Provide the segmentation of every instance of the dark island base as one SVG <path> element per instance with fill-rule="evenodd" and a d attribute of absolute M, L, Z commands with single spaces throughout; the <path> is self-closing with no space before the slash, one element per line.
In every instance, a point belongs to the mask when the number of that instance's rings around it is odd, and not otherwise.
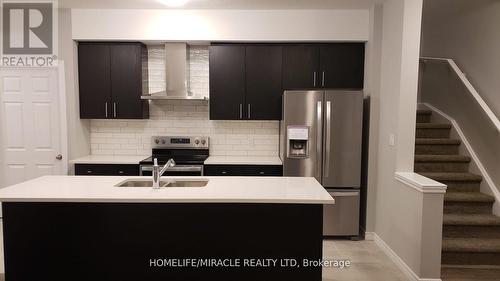
<path fill-rule="evenodd" d="M 303 259 L 318 260 L 322 258 L 322 205 L 290 204 L 183 204 L 103 203 L 3 203 L 3 216 L 6 281 L 167 281 L 210 280 L 217 281 L 257 281 L 321 281 L 322 271 L 320 267 L 302 267 Z M 240 260 L 241 267 L 176 267 L 160 266 L 164 259 L 225 259 Z M 244 259 L 278 259 L 277 265 L 268 267 L 244 267 Z M 280 265 L 287 259 L 296 259 L 300 267 L 289 267 Z M 156 267 L 149 264 L 156 260 Z"/>

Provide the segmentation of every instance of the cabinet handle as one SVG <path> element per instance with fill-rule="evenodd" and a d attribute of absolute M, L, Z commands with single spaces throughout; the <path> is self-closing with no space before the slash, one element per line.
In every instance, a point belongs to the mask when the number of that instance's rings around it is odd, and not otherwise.
<path fill-rule="evenodd" d="M 322 87 L 326 86 L 325 85 L 325 71 L 323 71 L 322 74 Z"/>
<path fill-rule="evenodd" d="M 316 71 L 314 71 L 313 76 L 313 86 L 316 87 L 316 75 L 317 75 Z"/>
<path fill-rule="evenodd" d="M 117 172 L 120 174 L 124 174 L 124 172 L 122 171 Z"/>
<path fill-rule="evenodd" d="M 242 119 L 243 117 L 243 115 L 242 110 L 243 106 L 241 103 L 239 106 L 239 118 Z"/>
<path fill-rule="evenodd" d="M 105 106 L 105 115 L 107 119 L 108 117 L 108 104 L 106 101 Z"/>
<path fill-rule="evenodd" d="M 262 171 L 259 172 L 260 175 L 264 175 L 266 173 Z"/>
<path fill-rule="evenodd" d="M 114 102 L 113 105 L 114 117 L 116 118 L 117 117 L 116 108 L 116 102 Z"/>
<path fill-rule="evenodd" d="M 248 119 L 252 118 L 251 117 L 251 104 L 248 104 Z"/>
<path fill-rule="evenodd" d="M 228 173 L 226 171 L 222 171 L 222 172 L 220 173 L 224 175 Z"/>
<path fill-rule="evenodd" d="M 92 171 L 91 170 L 87 170 L 87 174 L 92 174 Z"/>

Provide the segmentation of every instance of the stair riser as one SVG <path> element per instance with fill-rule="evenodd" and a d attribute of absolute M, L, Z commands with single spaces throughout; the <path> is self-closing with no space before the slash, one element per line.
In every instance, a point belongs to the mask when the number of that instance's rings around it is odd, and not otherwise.
<path fill-rule="evenodd" d="M 442 264 L 455 265 L 500 265 L 500 253 L 491 253 L 459 252 L 450 252 L 444 251 L 442 254 Z"/>
<path fill-rule="evenodd" d="M 457 267 L 453 268 L 445 266 L 441 270 L 441 276 L 443 281 L 448 280 L 472 280 L 491 281 L 498 280 L 498 276 L 500 276 L 500 269 L 494 265 L 490 268 L 475 268 L 474 266 L 470 266 L 470 268 Z"/>
<path fill-rule="evenodd" d="M 446 185 L 447 185 L 447 192 L 479 192 L 480 190 L 480 182 L 452 182 L 442 181 L 440 182 Z"/>
<path fill-rule="evenodd" d="M 414 170 L 417 172 L 467 172 L 469 167 L 469 163 L 457 162 L 416 162 L 415 165 Z"/>
<path fill-rule="evenodd" d="M 488 238 L 500 239 L 500 226 L 466 226 L 462 225 L 460 226 L 454 225 L 443 225 L 443 238 L 479 238 L 490 239 Z"/>
<path fill-rule="evenodd" d="M 444 207 L 444 213 L 465 214 L 491 214 L 492 212 L 492 203 L 488 203 L 476 202 L 472 203 L 454 202 L 445 202 Z"/>
<path fill-rule="evenodd" d="M 450 129 L 428 129 L 418 128 L 416 132 L 416 137 L 419 138 L 449 138 L 450 134 Z"/>
<path fill-rule="evenodd" d="M 417 123 L 430 123 L 431 119 L 431 115 L 425 114 L 417 114 Z"/>
<path fill-rule="evenodd" d="M 459 153 L 459 145 L 416 145 L 415 148 L 415 154 L 418 155 L 458 155 Z"/>

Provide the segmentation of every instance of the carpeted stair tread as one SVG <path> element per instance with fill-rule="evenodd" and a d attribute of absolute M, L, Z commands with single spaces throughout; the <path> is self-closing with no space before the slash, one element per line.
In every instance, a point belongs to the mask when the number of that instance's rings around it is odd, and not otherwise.
<path fill-rule="evenodd" d="M 416 126 L 417 129 L 451 129 L 451 125 L 449 124 L 445 124 L 427 123 L 417 123 Z"/>
<path fill-rule="evenodd" d="M 470 266 L 454 266 L 442 265 L 441 276 L 443 281 L 487 281 L 494 280 L 498 281 L 500 278 L 500 269 L 496 266 L 476 266 L 478 267 Z"/>
<path fill-rule="evenodd" d="M 439 182 L 443 181 L 458 182 L 481 182 L 482 180 L 482 176 L 470 173 L 433 173 L 425 172 L 427 173 L 418 173 L 426 177 L 430 178 Z"/>
<path fill-rule="evenodd" d="M 456 162 L 469 163 L 471 160 L 471 158 L 467 156 L 459 155 L 415 155 L 415 159 L 414 157 L 415 162 Z"/>
<path fill-rule="evenodd" d="M 416 138 L 416 140 L 415 144 L 418 145 L 460 145 L 461 143 L 461 141 L 456 139 L 440 138 Z"/>
<path fill-rule="evenodd" d="M 499 279 L 497 277 L 487 278 L 480 277 L 476 278 L 454 278 L 442 277 L 441 280 L 444 281 L 499 281 Z"/>
<path fill-rule="evenodd" d="M 417 111 L 417 115 L 432 115 L 432 110 L 426 109 L 418 109 Z"/>
<path fill-rule="evenodd" d="M 470 252 L 493 253 L 500 253 L 500 239 L 494 239 L 472 238 L 445 238 L 442 242 L 442 250 L 446 252 L 465 252 L 472 253 Z"/>
<path fill-rule="evenodd" d="M 489 195 L 483 193 L 477 192 L 446 192 L 444 198 L 445 202 L 458 202 L 471 203 L 475 202 L 480 203 L 493 203 L 495 200 L 495 198 Z"/>
<path fill-rule="evenodd" d="M 500 217 L 495 216 L 491 214 L 444 214 L 443 219 L 443 225 L 466 226 L 500 226 Z"/>

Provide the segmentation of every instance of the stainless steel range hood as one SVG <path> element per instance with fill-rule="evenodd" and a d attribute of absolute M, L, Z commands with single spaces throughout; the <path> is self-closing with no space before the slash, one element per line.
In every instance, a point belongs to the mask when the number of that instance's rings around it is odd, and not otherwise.
<path fill-rule="evenodd" d="M 166 100 L 170 99 L 181 100 L 187 99 L 192 100 L 207 100 L 207 97 L 195 96 L 189 89 L 189 51 L 186 43 L 165 43 L 165 75 L 166 91 L 159 92 L 148 95 L 143 95 L 140 99 L 151 100 Z"/>

